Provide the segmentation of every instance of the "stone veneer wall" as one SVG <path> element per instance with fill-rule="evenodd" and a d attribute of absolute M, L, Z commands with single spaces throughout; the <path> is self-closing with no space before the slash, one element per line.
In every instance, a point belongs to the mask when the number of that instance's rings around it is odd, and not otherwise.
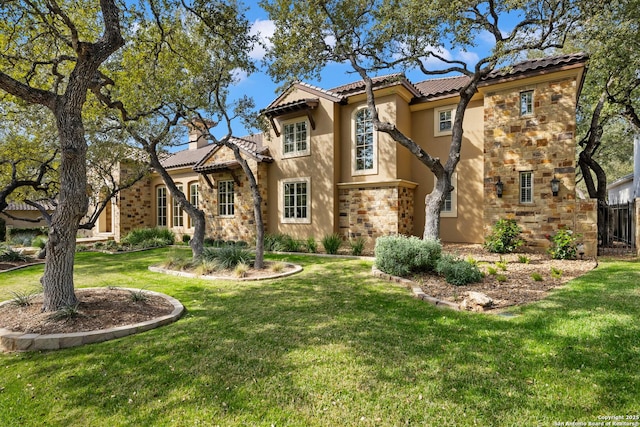
<path fill-rule="evenodd" d="M 560 79 L 485 94 L 484 103 L 485 110 L 484 187 L 485 196 L 484 219 L 484 231 L 486 236 L 499 218 L 515 218 L 523 230 L 523 236 L 529 246 L 544 248 L 550 244 L 545 236 L 553 234 L 561 227 L 575 228 L 576 205 L 575 188 L 575 104 L 577 85 L 575 78 Z M 533 171 L 533 203 L 519 203 L 519 175 L 521 171 Z M 520 91 L 534 90 L 534 115 L 520 117 Z M 554 176 L 561 181 L 559 195 L 553 197 L 550 183 Z M 497 198 L 494 187 L 499 177 L 504 184 L 503 198 Z"/>
<path fill-rule="evenodd" d="M 253 199 L 248 178 L 240 168 L 232 171 L 226 170 L 207 175 L 214 186 L 212 189 L 204 178 L 200 177 L 200 195 L 202 203 L 201 208 L 205 211 L 206 231 L 206 237 L 222 240 L 242 240 L 252 245 L 256 237 L 255 218 L 253 210 Z M 218 197 L 217 182 L 234 180 L 234 217 L 222 217 L 218 215 Z M 267 164 L 261 163 L 256 166 L 255 162 L 251 167 L 258 184 L 262 198 L 262 213 L 265 226 L 265 234 L 267 230 L 267 205 L 268 195 L 267 188 L 263 184 L 267 182 Z"/>
<path fill-rule="evenodd" d="M 574 231 L 579 235 L 579 242 L 583 243 L 585 247 L 585 256 L 590 257 L 597 257 L 598 243 L 597 218 L 598 212 L 596 199 L 592 199 L 588 200 L 577 200 Z"/>
<path fill-rule="evenodd" d="M 414 189 L 403 186 L 385 186 L 363 187 L 344 187 L 339 190 L 339 228 L 340 234 L 349 238 L 363 237 L 373 239 L 379 236 L 401 234 L 410 235 L 413 229 Z"/>
<path fill-rule="evenodd" d="M 153 196 L 150 179 L 144 178 L 136 183 L 131 187 L 121 191 L 117 196 L 118 200 L 114 209 L 114 240 L 119 241 L 131 231 L 135 229 L 151 227 L 155 226 L 155 214 L 152 201 Z M 126 163 L 121 163 L 120 170 L 119 179 L 121 183 L 131 172 L 130 167 Z"/>

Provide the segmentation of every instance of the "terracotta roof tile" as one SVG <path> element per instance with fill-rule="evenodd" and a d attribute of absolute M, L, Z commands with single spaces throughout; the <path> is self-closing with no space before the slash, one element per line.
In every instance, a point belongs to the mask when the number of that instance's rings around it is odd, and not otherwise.
<path fill-rule="evenodd" d="M 177 152 L 162 160 L 161 163 L 167 169 L 171 169 L 183 167 L 193 166 L 211 150 L 214 146 L 214 144 L 208 144 L 208 145 L 192 150 L 188 149 Z"/>
<path fill-rule="evenodd" d="M 416 83 L 415 86 L 422 94 L 425 98 L 432 98 L 455 93 L 466 84 L 469 80 L 468 76 L 463 75 L 461 76 L 446 77 L 426 80 Z"/>

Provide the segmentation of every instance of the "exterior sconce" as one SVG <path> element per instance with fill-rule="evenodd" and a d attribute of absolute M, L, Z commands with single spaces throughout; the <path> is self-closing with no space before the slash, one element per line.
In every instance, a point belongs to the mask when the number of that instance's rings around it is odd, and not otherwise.
<path fill-rule="evenodd" d="M 560 180 L 557 179 L 554 174 L 554 178 L 551 181 L 551 188 L 553 196 L 557 196 L 559 191 L 559 188 Z"/>
<path fill-rule="evenodd" d="M 500 180 L 500 177 L 498 177 L 498 181 L 495 184 L 495 186 L 496 194 L 498 198 L 502 198 L 503 192 L 504 183 Z"/>

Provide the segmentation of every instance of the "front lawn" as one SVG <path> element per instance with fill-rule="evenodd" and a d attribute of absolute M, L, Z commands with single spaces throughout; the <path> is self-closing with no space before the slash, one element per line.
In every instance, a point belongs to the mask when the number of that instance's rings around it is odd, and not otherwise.
<path fill-rule="evenodd" d="M 268 256 L 304 265 L 304 271 L 292 277 L 261 282 L 243 282 L 191 280 L 148 272 L 147 265 L 158 263 L 175 249 L 158 249 L 152 251 L 117 255 L 78 253 L 75 280 L 78 287 L 109 286 L 133 287 L 162 292 L 178 298 L 189 312 L 176 323 L 149 332 L 109 342 L 53 352 L 0 354 L 0 426 L 70 425 L 115 426 L 273 425 L 278 426 L 387 426 L 408 425 L 551 426 L 563 422 L 600 422 L 599 417 L 640 415 L 640 262 L 609 261 L 538 303 L 510 310 L 514 317 L 446 311 L 412 298 L 407 290 L 372 277 L 371 262 L 303 256 Z M 36 284 L 44 267 L 38 266 L 0 275 L 0 299 L 9 299 L 12 292 Z"/>

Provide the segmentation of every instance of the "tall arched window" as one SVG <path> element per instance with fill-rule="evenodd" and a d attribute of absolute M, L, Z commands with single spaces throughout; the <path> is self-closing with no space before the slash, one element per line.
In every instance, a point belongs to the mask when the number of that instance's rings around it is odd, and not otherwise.
<path fill-rule="evenodd" d="M 355 173 L 362 172 L 375 172 L 376 166 L 376 157 L 375 140 L 371 115 L 367 107 L 359 110 L 355 113 L 354 158 L 354 167 Z"/>

